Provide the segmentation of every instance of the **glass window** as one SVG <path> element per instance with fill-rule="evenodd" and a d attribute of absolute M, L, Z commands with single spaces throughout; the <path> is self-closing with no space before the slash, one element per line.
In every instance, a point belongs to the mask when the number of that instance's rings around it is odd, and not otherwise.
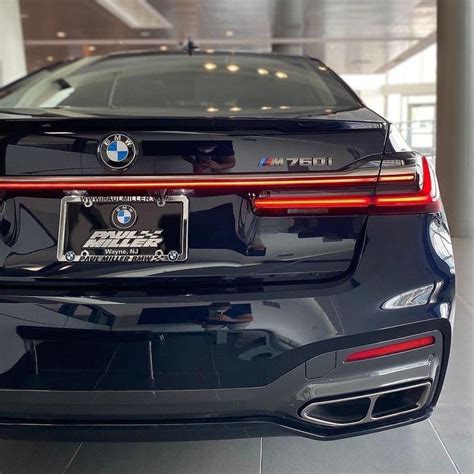
<path fill-rule="evenodd" d="M 183 54 L 161 54 L 139 53 L 95 58 L 88 58 L 39 76 L 34 80 L 30 79 L 23 85 L 20 80 L 10 92 L 6 87 L 0 94 L 0 108 L 20 107 L 25 108 L 83 108 L 143 114 L 164 115 L 217 115 L 319 114 L 360 107 L 358 100 L 336 75 L 316 61 L 304 58 L 253 54 L 198 54 L 191 56 Z"/>

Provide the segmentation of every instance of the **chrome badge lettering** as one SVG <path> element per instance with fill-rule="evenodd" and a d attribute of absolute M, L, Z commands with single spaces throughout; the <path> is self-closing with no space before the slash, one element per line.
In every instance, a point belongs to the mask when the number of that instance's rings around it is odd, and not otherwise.
<path fill-rule="evenodd" d="M 312 166 L 314 167 L 327 166 L 331 166 L 333 162 L 333 157 L 300 157 L 302 158 L 294 157 L 296 158 L 288 157 L 264 157 L 259 160 L 258 167 L 275 166 L 284 166 L 285 164 L 289 167 L 299 166 L 304 167 Z"/>

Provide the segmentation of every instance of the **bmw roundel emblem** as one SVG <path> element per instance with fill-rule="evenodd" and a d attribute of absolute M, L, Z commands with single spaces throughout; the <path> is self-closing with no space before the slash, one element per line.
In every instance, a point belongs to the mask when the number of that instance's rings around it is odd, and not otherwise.
<path fill-rule="evenodd" d="M 176 250 L 172 250 L 168 253 L 168 257 L 167 255 L 169 261 L 174 261 L 178 260 L 179 256 L 179 254 Z"/>
<path fill-rule="evenodd" d="M 119 170 L 125 169 L 133 164 L 137 157 L 137 147 L 133 140 L 125 134 L 116 133 L 108 136 L 101 141 L 98 148 L 98 156 L 106 166 L 112 169 Z"/>
<path fill-rule="evenodd" d="M 127 229 L 133 226 L 137 219 L 137 212 L 132 206 L 125 204 L 116 207 L 112 212 L 111 219 L 112 223 L 116 228 L 123 229 Z"/>

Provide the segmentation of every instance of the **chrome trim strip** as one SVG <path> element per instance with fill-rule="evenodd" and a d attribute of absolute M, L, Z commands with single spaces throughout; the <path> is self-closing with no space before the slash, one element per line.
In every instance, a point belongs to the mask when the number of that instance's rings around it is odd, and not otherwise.
<path fill-rule="evenodd" d="M 346 427 L 390 418 L 415 411 L 421 408 L 427 401 L 431 386 L 431 382 L 426 381 L 419 383 L 394 389 L 389 389 L 363 395 L 349 397 L 345 397 L 334 400 L 330 400 L 321 402 L 315 402 L 311 403 L 301 410 L 300 416 L 306 420 L 321 425 L 333 427 Z M 308 413 L 314 406 L 331 404 L 355 400 L 365 399 L 366 398 L 370 399 L 370 404 L 365 417 L 358 421 L 346 423 L 340 423 L 324 420 L 308 415 Z M 381 416 L 372 416 L 374 406 L 378 398 L 383 395 L 411 389 L 420 387 L 426 387 L 415 408 L 398 412 L 393 414 Z"/>

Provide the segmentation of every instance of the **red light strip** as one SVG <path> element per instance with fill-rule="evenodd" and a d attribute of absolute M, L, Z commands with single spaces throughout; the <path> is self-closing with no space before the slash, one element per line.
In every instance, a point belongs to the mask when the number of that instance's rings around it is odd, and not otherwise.
<path fill-rule="evenodd" d="M 422 189 L 418 193 L 402 194 L 397 194 L 377 195 L 374 202 L 375 206 L 399 206 L 432 204 L 438 201 L 437 197 L 433 195 L 433 185 L 431 171 L 426 157 L 422 157 L 423 181 Z"/>
<path fill-rule="evenodd" d="M 113 177 L 101 178 L 90 176 L 88 177 L 64 177 L 6 178 L 0 179 L 0 190 L 24 191 L 45 190 L 113 190 L 117 189 L 126 190 L 173 189 L 185 189 L 206 188 L 210 189 L 229 188 L 262 188 L 271 187 L 275 189 L 282 187 L 322 186 L 351 186 L 376 184 L 378 176 L 306 177 L 308 176 L 274 178 L 250 177 L 214 176 L 210 179 L 159 177 L 154 178 L 146 177 Z M 415 180 L 414 174 L 396 175 L 382 177 L 384 182 L 406 182 Z"/>
<path fill-rule="evenodd" d="M 243 190 L 272 188 L 270 189 L 335 186 L 361 186 L 381 183 L 407 183 L 416 181 L 416 175 L 412 173 L 403 174 L 374 176 L 309 176 L 259 177 L 254 176 L 242 177 L 227 176 L 199 177 L 138 177 L 66 177 L 0 178 L 0 191 L 55 191 L 75 190 L 108 191 L 119 190 L 123 191 L 163 189 L 234 189 Z M 437 198 L 432 195 L 432 182 L 428 161 L 423 156 L 423 188 L 417 193 L 380 194 L 374 197 L 357 195 L 343 195 L 328 197 L 293 197 L 289 196 L 258 198 L 254 199 L 254 205 L 257 210 L 286 210 L 290 209 L 347 208 L 381 207 L 389 210 L 428 205 L 437 203 Z"/>
<path fill-rule="evenodd" d="M 421 195 L 405 196 L 401 194 L 398 195 L 380 196 L 375 197 L 375 204 L 379 206 L 390 205 L 395 205 L 418 204 L 426 204 L 432 202 L 431 196 Z"/>
<path fill-rule="evenodd" d="M 404 352 L 429 346 L 435 344 L 435 338 L 431 336 L 424 337 L 404 342 L 392 344 L 371 349 L 356 352 L 349 355 L 343 362 L 352 362 L 371 359 Z"/>
<path fill-rule="evenodd" d="M 291 208 L 302 209 L 327 208 L 354 207 L 366 207 L 370 205 L 372 201 L 371 196 L 340 196 L 336 197 L 324 197 L 318 198 L 302 197 L 292 198 L 288 197 L 282 198 L 256 198 L 254 201 L 254 205 L 256 209 L 287 209 Z"/>
<path fill-rule="evenodd" d="M 378 182 L 399 183 L 400 182 L 414 182 L 416 178 L 415 174 L 401 174 L 399 175 L 380 175 L 378 179 Z"/>
<path fill-rule="evenodd" d="M 384 212 L 397 212 L 417 209 L 420 206 L 428 206 L 430 211 L 434 212 L 440 209 L 440 203 L 438 197 L 433 194 L 433 183 L 430 168 L 427 159 L 422 157 L 423 181 L 422 189 L 418 192 L 381 194 L 374 196 L 349 196 L 341 195 L 330 197 L 294 197 L 288 196 L 255 198 L 254 203 L 255 210 L 279 210 L 284 211 L 290 209 L 353 208 L 373 208 L 373 212 L 377 214 L 377 208 Z M 388 181 L 396 182 L 415 181 L 415 175 L 393 175 L 378 178 L 383 178 L 384 184 Z"/>
<path fill-rule="evenodd" d="M 107 178 L 98 179 L 94 177 L 68 178 L 22 178 L 0 179 L 0 190 L 60 190 L 83 189 L 87 190 L 128 189 L 140 189 L 144 190 L 151 189 L 211 188 L 236 188 L 269 187 L 276 188 L 280 187 L 326 185 L 360 185 L 375 184 L 377 176 L 345 177 L 319 177 L 269 178 L 245 178 L 217 177 L 210 179 L 151 178 Z"/>

